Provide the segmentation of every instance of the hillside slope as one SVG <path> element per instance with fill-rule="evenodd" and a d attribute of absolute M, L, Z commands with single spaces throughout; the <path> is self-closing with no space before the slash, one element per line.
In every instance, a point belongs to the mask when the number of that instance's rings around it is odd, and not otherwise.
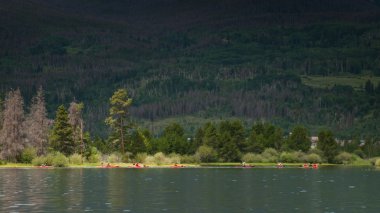
<path fill-rule="evenodd" d="M 207 1 L 155 0 L 123 1 L 53 0 L 3 1 L 0 5 L 0 93 L 4 93 L 11 88 L 20 87 L 28 102 L 40 84 L 46 89 L 51 116 L 58 104 L 70 102 L 74 98 L 85 102 L 87 127 L 96 134 L 104 130 L 103 120 L 107 112 L 107 100 L 117 87 L 128 87 L 134 99 L 133 116 L 140 120 L 156 121 L 166 118 L 188 116 L 211 118 L 240 117 L 250 121 L 261 119 L 277 122 L 285 127 L 299 122 L 313 127 L 328 126 L 346 135 L 365 130 L 369 133 L 380 132 L 377 125 L 379 118 L 379 92 L 369 93 L 350 85 L 340 84 L 326 88 L 311 84 L 305 85 L 299 76 L 362 76 L 366 79 L 380 75 L 380 5 L 378 0 L 291 0 L 287 1 L 273 0 L 211 0 Z"/>

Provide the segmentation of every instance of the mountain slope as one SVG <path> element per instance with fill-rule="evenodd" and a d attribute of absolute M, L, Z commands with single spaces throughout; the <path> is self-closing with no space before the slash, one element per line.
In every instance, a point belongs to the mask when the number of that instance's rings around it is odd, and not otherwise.
<path fill-rule="evenodd" d="M 0 6 L 0 70 L 1 76 L 0 83 L 1 93 L 5 93 L 9 88 L 20 87 L 28 101 L 40 84 L 46 89 L 51 115 L 58 104 L 67 103 L 74 98 L 85 101 L 87 126 L 93 132 L 103 131 L 108 99 L 117 87 L 128 87 L 135 101 L 132 113 L 137 119 L 156 121 L 166 118 L 190 115 L 197 117 L 239 117 L 249 120 L 264 119 L 274 121 L 284 126 L 301 123 L 313 126 L 329 126 L 343 133 L 354 129 L 358 131 L 379 132 L 375 124 L 379 118 L 379 95 L 355 89 L 348 85 L 339 85 L 326 88 L 319 86 L 305 85 L 301 79 L 310 76 L 364 76 L 376 84 L 377 80 L 370 77 L 380 75 L 380 59 L 378 55 L 380 48 L 380 9 L 378 1 L 360 0 L 292 0 L 288 1 L 272 0 L 208 0 L 182 1 L 178 0 L 136 1 L 75 0 L 27 1 L 16 0 L 2 2 Z"/>

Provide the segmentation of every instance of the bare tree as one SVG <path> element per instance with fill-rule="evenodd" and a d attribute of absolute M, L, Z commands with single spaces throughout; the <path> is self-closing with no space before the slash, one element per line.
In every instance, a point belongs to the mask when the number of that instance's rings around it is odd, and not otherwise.
<path fill-rule="evenodd" d="M 84 104 L 82 103 L 77 103 L 74 101 L 70 103 L 69 112 L 69 122 L 73 129 L 73 139 L 78 148 L 79 146 L 80 148 L 79 152 L 83 155 L 84 146 L 83 141 L 83 134 L 84 124 L 82 116 L 82 111 L 84 107 Z"/>
<path fill-rule="evenodd" d="M 2 159 L 15 162 L 19 157 L 24 147 L 22 125 L 24 120 L 23 101 L 20 90 L 18 89 L 15 91 L 10 91 L 7 95 L 4 103 L 3 120 L 3 125 L 1 131 L 0 138 L 1 150 L 0 154 Z"/>
<path fill-rule="evenodd" d="M 26 145 L 29 145 L 36 148 L 38 156 L 45 154 L 48 146 L 48 139 L 49 123 L 51 123 L 47 117 L 47 113 L 43 90 L 42 87 L 40 87 L 35 97 L 33 97 L 32 102 L 30 109 L 30 113 L 28 115 L 24 124 L 25 124 L 27 143 Z"/>
<path fill-rule="evenodd" d="M 3 109 L 4 103 L 2 99 L 0 97 L 0 131 L 2 129 L 3 119 Z"/>

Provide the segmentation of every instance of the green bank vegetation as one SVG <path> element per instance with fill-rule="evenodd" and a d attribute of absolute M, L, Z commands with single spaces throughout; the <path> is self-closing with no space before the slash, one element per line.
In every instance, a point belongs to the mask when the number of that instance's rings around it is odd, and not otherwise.
<path fill-rule="evenodd" d="M 216 163 L 221 166 L 232 162 L 239 163 L 243 162 L 261 165 L 273 165 L 280 161 L 289 165 L 303 163 L 343 164 L 352 165 L 378 165 L 378 159 L 373 156 L 380 156 L 380 143 L 373 138 L 367 138 L 364 142 L 357 139 L 349 141 L 337 141 L 331 130 L 323 129 L 319 131 L 317 146 L 311 149 L 310 132 L 306 127 L 299 125 L 293 127 L 291 133 L 285 133 L 282 128 L 267 122 L 256 122 L 251 126 L 246 127 L 241 120 L 221 120 L 217 122 L 208 122 L 196 130 L 195 135 L 189 135 L 180 124 L 174 122 L 168 124 L 160 134 L 155 136 L 147 129 L 142 128 L 131 119 L 129 110 L 133 102 L 126 89 L 118 89 L 110 99 L 109 115 L 104 121 L 110 128 L 108 137 L 104 139 L 98 137 L 92 138 L 89 132 L 84 132 L 85 124 L 82 117 L 83 103 L 72 102 L 67 111 L 64 105 L 58 107 L 54 121 L 48 119 L 45 106 L 44 93 L 41 87 L 33 99 L 27 113 L 24 113 L 23 99 L 19 90 L 12 90 L 6 96 L 1 113 L 0 151 L 2 164 L 18 167 L 20 162 L 25 165 L 62 167 L 71 166 L 92 166 L 104 163 L 119 164 L 124 167 L 136 162 L 152 166 L 165 166 L 177 164 L 197 165 L 207 163 Z"/>

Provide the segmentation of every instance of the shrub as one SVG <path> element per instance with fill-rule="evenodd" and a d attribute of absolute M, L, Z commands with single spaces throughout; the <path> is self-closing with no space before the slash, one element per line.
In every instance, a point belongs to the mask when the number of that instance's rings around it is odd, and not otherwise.
<path fill-rule="evenodd" d="M 102 157 L 100 152 L 95 148 L 97 147 L 91 147 L 87 156 L 87 159 L 89 163 L 99 163 L 101 161 L 101 157 Z"/>
<path fill-rule="evenodd" d="M 169 157 L 167 157 L 169 162 L 171 163 L 175 163 L 180 164 L 181 162 L 181 155 L 174 153 L 172 153 L 167 156 Z"/>
<path fill-rule="evenodd" d="M 268 148 L 264 150 L 264 153 L 263 151 L 261 155 L 262 157 L 262 162 L 266 163 L 273 162 L 277 162 L 278 160 L 278 153 L 275 149 L 271 148 Z"/>
<path fill-rule="evenodd" d="M 89 163 L 99 163 L 101 160 L 101 155 L 99 154 L 92 154 L 94 155 L 90 155 L 87 160 L 88 160 Z"/>
<path fill-rule="evenodd" d="M 32 165 L 36 166 L 47 165 L 46 161 L 46 157 L 44 156 L 37 156 L 39 157 L 35 157 L 32 161 Z"/>
<path fill-rule="evenodd" d="M 82 163 L 82 156 L 80 154 L 74 153 L 73 155 L 69 156 L 69 160 L 70 164 L 79 165 L 83 164 Z"/>
<path fill-rule="evenodd" d="M 300 152 L 285 152 L 281 153 L 280 157 L 280 161 L 288 163 L 293 163 L 300 162 L 303 160 L 300 157 Z"/>
<path fill-rule="evenodd" d="M 112 163 L 117 163 L 122 162 L 122 157 L 120 153 L 112 153 L 112 154 L 108 156 L 107 161 L 107 162 Z"/>
<path fill-rule="evenodd" d="M 149 155 L 144 159 L 146 160 L 142 163 L 149 164 L 155 164 L 155 161 L 154 156 Z"/>
<path fill-rule="evenodd" d="M 125 154 L 120 157 L 122 157 L 121 161 L 122 159 L 122 162 L 127 163 L 133 162 L 132 158 L 133 160 L 133 153 L 129 152 L 126 152 Z"/>
<path fill-rule="evenodd" d="M 318 154 L 312 153 L 311 154 L 305 155 L 303 159 L 305 162 L 312 163 L 322 163 L 322 159 Z"/>
<path fill-rule="evenodd" d="M 160 165 L 168 163 L 168 161 L 164 153 L 160 152 L 159 152 L 155 154 L 154 157 L 154 162 L 155 164 Z"/>
<path fill-rule="evenodd" d="M 69 161 L 68 160 L 68 159 L 64 154 L 57 152 L 54 157 L 53 160 L 53 166 L 56 167 L 65 167 L 67 166 Z"/>
<path fill-rule="evenodd" d="M 375 165 L 375 166 L 380 167 L 380 158 L 378 158 L 377 160 L 376 158 Z"/>
<path fill-rule="evenodd" d="M 145 161 L 148 155 L 146 154 L 148 153 L 137 153 L 135 157 L 135 162 L 140 162 L 145 163 Z"/>
<path fill-rule="evenodd" d="M 206 145 L 203 145 L 199 147 L 195 154 L 198 159 L 199 162 L 212 162 L 216 160 L 217 158 L 217 154 L 215 150 L 213 148 Z"/>
<path fill-rule="evenodd" d="M 367 156 L 365 154 L 362 150 L 358 149 L 356 150 L 352 153 L 358 156 L 363 159 L 364 158 Z"/>
<path fill-rule="evenodd" d="M 247 153 L 244 155 L 243 156 L 241 160 L 244 162 L 251 163 L 258 163 L 263 162 L 263 158 L 262 155 L 258 154 L 250 153 Z"/>
<path fill-rule="evenodd" d="M 35 148 L 31 147 L 29 147 L 25 148 L 22 152 L 21 157 L 21 162 L 24 163 L 31 163 L 33 159 L 37 157 L 37 154 Z"/>
<path fill-rule="evenodd" d="M 48 156 L 47 154 L 45 158 L 46 162 L 45 160 L 45 165 L 50 166 L 54 165 L 53 164 L 53 162 L 55 155 L 55 153 L 49 153 Z"/>
<path fill-rule="evenodd" d="M 342 152 L 335 157 L 335 162 L 341 164 L 349 164 L 353 163 L 356 159 L 356 156 L 352 154 L 346 152 Z"/>
<path fill-rule="evenodd" d="M 184 163 L 190 164 L 194 163 L 198 163 L 198 160 L 195 155 L 182 155 L 181 158 L 181 162 Z"/>

